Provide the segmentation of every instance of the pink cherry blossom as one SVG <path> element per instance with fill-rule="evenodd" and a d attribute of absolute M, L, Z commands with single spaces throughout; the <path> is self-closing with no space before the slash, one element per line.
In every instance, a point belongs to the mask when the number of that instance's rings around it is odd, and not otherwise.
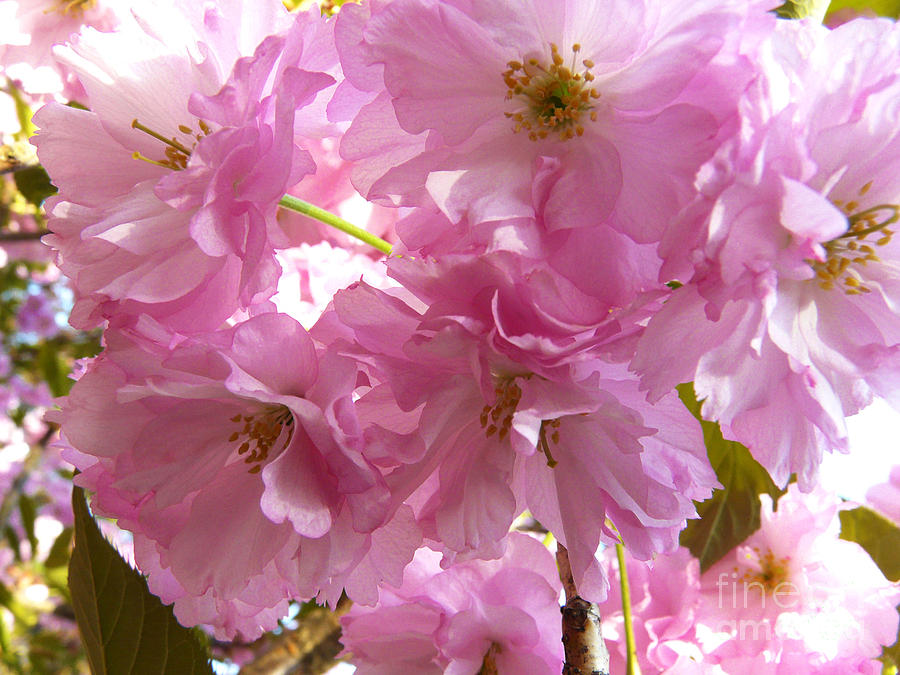
<path fill-rule="evenodd" d="M 115 313 L 147 313 L 182 331 L 214 330 L 236 310 L 264 300 L 274 292 L 279 271 L 273 248 L 289 245 L 275 219 L 276 204 L 287 188 L 316 169 L 309 153 L 295 144 L 306 106 L 325 106 L 316 96 L 335 81 L 319 69 L 326 66 L 330 26 L 315 11 L 298 15 L 293 21 L 271 8 L 251 18 L 254 8 L 235 2 L 216 8 L 171 10 L 148 21 L 130 21 L 112 35 L 85 30 L 72 45 L 56 52 L 81 79 L 89 95 L 91 112 L 50 104 L 36 114 L 38 153 L 61 192 L 46 204 L 52 233 L 46 242 L 58 250 L 62 269 L 74 282 L 77 300 L 71 320 L 76 327 L 92 326 Z M 235 42 L 231 24 L 246 19 L 246 28 Z M 162 28 L 163 20 L 179 26 L 178 32 Z"/>
<path fill-rule="evenodd" d="M 117 518 L 120 525 L 135 533 L 137 565 L 161 570 L 156 589 L 173 583 L 171 598 L 182 597 L 187 617 L 205 602 L 241 613 L 241 603 L 271 609 L 287 598 L 315 595 L 335 575 L 352 576 L 357 566 L 380 549 L 373 532 L 395 516 L 388 512 L 388 491 L 379 471 L 362 457 L 360 431 L 350 401 L 357 371 L 351 362 L 334 355 L 317 356 L 315 345 L 300 325 L 283 314 L 262 314 L 227 330 L 194 339 L 183 339 L 142 317 L 137 327 L 106 332 L 107 349 L 88 368 L 53 418 L 60 422 L 71 448 L 67 458 L 82 471 L 77 481 L 94 492 L 93 505 L 97 512 Z M 385 561 L 364 573 L 374 581 L 397 572 Z M 394 555 L 405 564 L 419 540 L 412 541 L 410 550 L 400 544 Z M 331 550 L 323 560 L 317 549 Z M 219 627 L 233 632 L 227 622 Z"/>
<path fill-rule="evenodd" d="M 900 33 L 892 22 L 858 20 L 831 31 L 810 23 L 784 22 L 768 47 L 762 76 L 742 101 L 743 129 L 703 173 L 710 183 L 697 201 L 703 208 L 692 212 L 693 234 L 675 233 L 689 247 L 696 240 L 693 275 L 649 322 L 633 364 L 654 397 L 678 383 L 693 380 L 706 417 L 720 422 L 726 436 L 743 442 L 781 485 L 795 472 L 803 489 L 811 489 L 823 451 L 848 450 L 845 416 L 853 415 L 879 395 L 897 405 L 900 376 L 900 323 L 897 311 L 897 243 L 892 241 L 892 224 L 897 218 L 899 137 L 893 114 L 900 91 L 894 77 Z"/>
<path fill-rule="evenodd" d="M 532 164 L 549 157 L 560 162 L 564 173 L 549 196 L 546 217 L 552 230 L 605 220 L 642 241 L 653 241 L 664 223 L 691 197 L 694 172 L 713 152 L 718 123 L 715 115 L 685 92 L 706 86 L 704 67 L 718 54 L 728 31 L 741 23 L 748 12 L 766 9 L 753 3 L 592 2 L 575 0 L 547 4 L 525 0 L 457 2 L 396 0 L 349 8 L 339 19 L 338 46 L 345 72 L 355 91 L 370 94 L 341 143 L 343 156 L 358 163 L 354 182 L 367 198 L 421 206 L 433 201 L 453 223 L 465 217 L 472 223 L 533 216 L 529 198 Z"/>
<path fill-rule="evenodd" d="M 443 571 L 439 565 L 440 555 L 428 549 L 420 549 L 404 573 L 402 586 L 380 588 L 378 604 L 371 608 L 355 606 L 342 619 L 342 641 L 348 656 L 360 674 L 393 672 L 414 673 L 480 673 L 483 666 L 496 668 L 489 672 L 556 673 L 562 666 L 558 600 L 561 588 L 552 555 L 539 542 L 524 534 L 511 534 L 507 553 L 498 560 L 461 562 Z"/>
<path fill-rule="evenodd" d="M 448 296 L 420 314 L 419 302 L 396 289 L 391 296 L 359 283 L 335 295 L 334 310 L 325 314 L 312 333 L 360 362 L 372 387 L 357 402 L 367 441 L 367 456 L 383 467 L 393 467 L 391 483 L 413 508 L 427 538 L 445 553 L 447 561 L 501 556 L 513 517 L 526 507 L 567 546 L 578 588 L 585 597 L 605 597 L 605 582 L 593 556 L 601 541 L 625 540 L 643 558 L 673 547 L 685 519 L 696 515 L 690 498 L 704 499 L 717 483 L 706 458 L 697 425 L 674 395 L 651 408 L 626 368 L 595 359 L 572 366 L 531 370 L 515 349 L 510 357 L 484 342 L 492 327 L 481 325 L 465 305 L 470 289 L 458 283 L 458 297 Z M 478 292 L 475 303 L 492 297 Z"/>

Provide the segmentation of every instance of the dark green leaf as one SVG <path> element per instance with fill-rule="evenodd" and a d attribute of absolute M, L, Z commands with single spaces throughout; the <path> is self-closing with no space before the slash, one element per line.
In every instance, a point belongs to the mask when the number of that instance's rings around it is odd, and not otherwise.
<path fill-rule="evenodd" d="M 23 493 L 19 497 L 19 509 L 23 527 L 31 547 L 32 555 L 36 555 L 38 543 L 35 533 L 35 519 L 37 514 L 37 510 L 34 502 L 31 497 Z"/>
<path fill-rule="evenodd" d="M 17 561 L 21 561 L 20 541 L 18 536 L 14 529 L 10 525 L 6 525 L 3 530 L 4 536 Z"/>
<path fill-rule="evenodd" d="M 43 167 L 39 166 L 32 166 L 27 168 L 18 170 L 14 172 L 14 177 L 17 188 L 29 203 L 40 206 L 46 198 L 56 193 L 57 189 L 50 181 L 49 177 Z"/>
<path fill-rule="evenodd" d="M 73 383 L 68 376 L 70 369 L 63 360 L 63 356 L 58 347 L 50 342 L 42 342 L 38 349 L 37 363 L 42 380 L 46 383 L 55 397 L 63 396 L 67 394 Z"/>
<path fill-rule="evenodd" d="M 822 21 L 829 6 L 829 0 L 786 0 L 783 4 L 773 10 L 779 17 L 787 19 L 803 19 L 808 17 L 818 21 Z"/>
<path fill-rule="evenodd" d="M 900 0 L 833 0 L 828 8 L 828 15 L 843 10 L 853 10 L 862 14 L 867 14 L 871 13 L 877 15 L 897 19 L 900 15 Z"/>
<path fill-rule="evenodd" d="M 73 507 L 75 515 L 75 544 L 69 567 L 69 586 L 74 610 L 92 672 L 96 675 L 165 675 L 212 674 L 207 655 L 190 630 L 178 624 L 171 609 L 150 593 L 144 578 L 121 558 L 116 550 L 101 534 L 87 507 L 83 490 L 75 486 L 73 493 Z"/>
<path fill-rule="evenodd" d="M 764 468 L 753 459 L 746 447 L 739 443 L 724 439 L 717 423 L 702 420 L 700 413 L 701 405 L 696 399 L 691 382 L 677 386 L 678 392 L 684 404 L 700 422 L 709 459 L 723 488 L 715 491 L 710 499 L 696 504 L 700 519 L 690 520 L 681 534 L 680 541 L 700 561 L 701 571 L 705 571 L 759 528 L 761 503 L 758 495 L 768 493 L 775 503 L 784 492 L 775 485 Z"/>
<path fill-rule="evenodd" d="M 900 581 L 900 527 L 878 513 L 866 507 L 859 507 L 840 512 L 841 531 L 840 538 L 857 543 L 865 549 L 882 572 L 891 581 Z"/>
<path fill-rule="evenodd" d="M 66 527 L 55 540 L 43 564 L 48 568 L 60 567 L 66 565 L 69 561 L 69 548 L 74 530 L 70 527 Z"/>

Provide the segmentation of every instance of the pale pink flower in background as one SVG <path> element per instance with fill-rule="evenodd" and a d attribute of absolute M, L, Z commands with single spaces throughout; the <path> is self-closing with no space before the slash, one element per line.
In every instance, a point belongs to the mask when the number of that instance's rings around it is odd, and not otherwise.
<path fill-rule="evenodd" d="M 307 328 L 311 328 L 321 316 L 337 291 L 357 281 L 363 280 L 376 288 L 386 288 L 397 285 L 395 281 L 388 278 L 384 264 L 361 253 L 333 246 L 326 241 L 313 245 L 305 244 L 278 252 L 277 258 L 282 267 L 282 273 L 279 279 L 277 293 L 270 299 L 280 312 L 290 315 Z"/>
<path fill-rule="evenodd" d="M 380 588 L 378 604 L 371 608 L 355 606 L 342 619 L 342 640 L 346 654 L 361 675 L 379 673 L 400 672 L 420 675 L 444 673 L 475 673 L 491 664 L 499 673 L 556 673 L 561 669 L 563 658 L 560 636 L 558 600 L 561 588 L 553 556 L 541 543 L 524 534 L 511 534 L 507 552 L 497 560 L 460 563 L 441 570 L 440 555 L 428 549 L 420 549 L 404 573 L 402 586 Z"/>
<path fill-rule="evenodd" d="M 217 7 L 172 10 L 124 24 L 115 34 L 84 31 L 71 46 L 56 53 L 78 74 L 88 93 L 91 112 L 50 104 L 37 113 L 39 157 L 62 192 L 47 203 L 52 233 L 46 241 L 59 251 L 61 268 L 74 282 L 77 301 L 70 321 L 79 328 L 94 325 L 114 313 L 148 313 L 185 332 L 215 329 L 237 309 L 262 301 L 274 292 L 278 271 L 273 248 L 289 245 L 274 219 L 277 201 L 288 187 L 316 168 L 309 154 L 295 144 L 304 105 L 325 106 L 316 96 L 335 81 L 328 74 L 303 68 L 322 66 L 330 25 L 314 11 L 292 17 L 268 4 L 264 11 L 236 2 Z M 233 35 L 234 25 L 241 25 L 240 36 Z M 319 131 L 323 123 L 306 120 Z M 84 156 L 93 158 L 86 168 Z"/>
<path fill-rule="evenodd" d="M 689 101 L 682 94 L 705 77 L 704 69 L 725 43 L 723 35 L 743 22 L 748 13 L 768 10 L 758 3 L 587 2 L 579 0 L 551 3 L 524 1 L 460 3 L 397 1 L 354 8 L 339 17 L 338 44 L 345 73 L 357 90 L 372 92 L 342 141 L 342 156 L 357 163 L 354 182 L 366 198 L 413 205 L 436 204 L 454 223 L 465 217 L 471 223 L 533 216 L 530 195 L 532 163 L 549 157 L 561 162 L 564 174 L 551 193 L 545 217 L 551 230 L 606 220 L 641 241 L 653 241 L 665 223 L 691 197 L 694 173 L 713 151 L 719 124 L 714 114 L 704 109 L 702 96 Z"/>
<path fill-rule="evenodd" d="M 700 581 L 703 600 L 698 619 L 712 632 L 703 644 L 709 663 L 719 663 L 726 672 L 735 672 L 746 659 L 756 657 L 759 663 L 782 664 L 782 672 L 799 673 L 840 672 L 828 669 L 838 663 L 857 665 L 842 672 L 872 672 L 883 646 L 895 642 L 898 624 L 896 606 L 900 598 L 900 586 L 890 583 L 859 544 L 839 539 L 841 502 L 835 495 L 819 490 L 804 495 L 792 484 L 774 512 L 768 495 L 763 495 L 762 527 L 735 550 L 705 572 Z"/>
<path fill-rule="evenodd" d="M 900 67 L 900 32 L 892 21 L 856 20 L 832 31 L 808 22 L 782 22 L 770 45 L 761 78 L 743 100 L 744 128 L 723 154 L 704 169 L 713 195 L 697 198 L 709 207 L 696 223 L 700 233 L 694 273 L 649 322 L 633 364 L 653 398 L 692 379 L 705 417 L 720 422 L 726 437 L 743 442 L 782 486 L 796 473 L 802 489 L 812 489 L 823 451 L 848 451 L 846 420 L 879 396 L 900 405 L 900 335 L 898 249 L 892 229 L 900 214 L 898 107 L 900 84 L 893 73 Z"/>
<path fill-rule="evenodd" d="M 895 640 L 898 622 L 895 606 L 900 598 L 900 586 L 890 583 L 858 544 L 839 539 L 841 502 L 835 495 L 819 490 L 804 495 L 793 484 L 774 512 L 768 495 L 763 495 L 762 524 L 759 530 L 701 575 L 698 562 L 685 547 L 647 563 L 626 556 L 635 637 L 640 665 L 645 672 L 661 672 L 682 675 L 696 674 L 767 673 L 773 675 L 837 675 L 841 673 L 879 674 L 881 649 Z M 612 583 L 608 600 L 600 606 L 605 637 L 612 653 L 612 672 L 624 664 L 626 645 L 618 583 Z M 606 550 L 603 557 L 611 579 L 619 580 L 615 552 Z"/>
<path fill-rule="evenodd" d="M 43 293 L 30 293 L 22 303 L 17 312 L 16 319 L 18 329 L 26 333 L 32 333 L 41 338 L 50 338 L 60 332 L 60 327 L 57 323 L 55 318 L 60 309 L 53 300 Z"/>
<path fill-rule="evenodd" d="M 65 42 L 86 25 L 104 32 L 112 31 L 118 26 L 120 19 L 129 9 L 127 0 L 12 0 L 4 0 L 0 6 L 0 75 L 4 75 L 31 96 L 41 97 L 45 100 L 77 100 L 83 97 L 85 91 L 68 70 L 53 56 L 52 47 Z"/>
<path fill-rule="evenodd" d="M 651 562 L 639 561 L 626 552 L 626 559 L 632 618 L 632 622 L 639 664 L 643 672 L 691 672 L 679 670 L 679 661 L 702 661 L 703 655 L 698 644 L 695 630 L 701 598 L 699 561 L 686 549 L 680 548 L 673 553 L 658 556 Z M 609 598 L 598 607 L 603 620 L 602 629 L 611 655 L 610 672 L 624 672 L 627 656 L 619 571 L 615 549 L 611 547 L 604 550 L 602 556 L 610 581 Z"/>

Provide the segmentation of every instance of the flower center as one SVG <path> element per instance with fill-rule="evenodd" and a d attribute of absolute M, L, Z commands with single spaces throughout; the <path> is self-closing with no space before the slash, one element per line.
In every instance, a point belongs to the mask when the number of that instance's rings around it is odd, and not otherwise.
<path fill-rule="evenodd" d="M 515 383 L 515 378 L 501 380 L 496 386 L 495 391 L 496 397 L 494 405 L 485 405 L 480 416 L 480 423 L 485 432 L 487 438 L 498 432 L 498 437 L 501 441 L 509 434 L 515 411 L 522 394 L 521 388 Z"/>
<path fill-rule="evenodd" d="M 522 394 L 521 388 L 516 383 L 514 378 L 504 378 L 499 381 L 495 388 L 496 399 L 494 405 L 485 405 L 480 415 L 480 424 L 485 431 L 485 435 L 488 439 L 496 433 L 501 441 L 509 434 L 515 413 Z M 557 463 L 551 453 L 550 444 L 558 444 L 559 438 L 560 418 L 541 421 L 538 443 L 540 450 L 545 454 L 549 468 L 555 467 Z M 530 378 L 532 374 L 528 374 L 521 377 Z"/>
<path fill-rule="evenodd" d="M 590 70 L 595 64 L 589 59 L 582 60 L 583 70 L 579 71 L 575 61 L 581 46 L 577 43 L 572 46 L 572 60 L 569 66 L 564 65 L 564 60 L 555 44 L 551 44 L 551 63 L 545 65 L 535 58 L 528 59 L 524 62 L 510 61 L 502 75 L 507 88 L 506 100 L 520 103 L 519 107 L 510 112 L 504 112 L 505 116 L 513 121 L 513 133 L 525 132 L 532 141 L 545 138 L 554 131 L 562 141 L 584 134 L 584 117 L 596 122 L 597 116 L 593 103 L 601 94 L 589 84 L 595 79 Z"/>
<path fill-rule="evenodd" d="M 498 667 L 496 661 L 497 654 L 502 653 L 502 647 L 496 643 L 492 643 L 484 657 L 482 666 L 477 675 L 498 675 L 499 673 Z"/>
<path fill-rule="evenodd" d="M 742 578 L 745 583 L 759 583 L 768 593 L 772 593 L 781 584 L 788 580 L 788 576 L 790 557 L 787 556 L 777 559 L 771 549 L 767 550 L 765 554 L 761 554 L 759 547 L 753 547 L 751 552 L 747 552 L 746 557 L 749 564 L 759 568 L 755 571 L 747 570 Z"/>
<path fill-rule="evenodd" d="M 900 204 L 881 204 L 859 211 L 859 204 L 856 200 L 846 201 L 836 199 L 833 203 L 846 213 L 848 221 L 848 229 L 843 235 L 823 244 L 826 254 L 825 261 L 812 261 L 811 265 L 816 273 L 816 279 L 820 287 L 825 290 L 840 288 L 848 295 L 853 295 L 872 292 L 863 282 L 859 269 L 869 262 L 881 262 L 873 246 L 885 246 L 891 242 L 894 231 L 888 227 L 900 219 Z M 870 181 L 859 190 L 859 196 L 864 195 L 872 185 Z"/>
<path fill-rule="evenodd" d="M 75 18 L 79 17 L 86 11 L 93 8 L 96 4 L 96 0 L 55 0 L 50 8 L 43 13 L 47 13 L 56 12 L 64 16 Z"/>
<path fill-rule="evenodd" d="M 208 124 L 203 120 L 198 120 L 198 126 L 201 132 L 196 132 L 190 127 L 186 125 L 178 125 L 178 130 L 183 134 L 195 139 L 189 149 L 179 142 L 175 136 L 168 138 L 144 125 L 135 119 L 131 123 L 132 128 L 142 131 L 165 144 L 164 154 L 166 159 L 154 160 L 146 157 L 136 150 L 131 157 L 173 170 L 182 170 L 186 167 L 190 156 L 197 143 L 205 136 L 209 135 L 212 131 Z"/>
<path fill-rule="evenodd" d="M 243 441 L 238 449 L 238 455 L 245 455 L 244 462 L 252 465 L 248 473 L 258 473 L 273 446 L 287 431 L 284 441 L 278 451 L 282 450 L 290 443 L 293 433 L 294 418 L 291 412 L 285 405 L 269 405 L 261 413 L 248 415 L 237 414 L 229 420 L 237 425 L 238 429 L 229 436 L 228 441 L 232 442 Z"/>

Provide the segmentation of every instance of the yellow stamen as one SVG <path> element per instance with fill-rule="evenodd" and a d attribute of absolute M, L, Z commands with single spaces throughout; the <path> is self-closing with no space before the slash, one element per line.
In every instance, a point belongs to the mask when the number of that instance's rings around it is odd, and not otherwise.
<path fill-rule="evenodd" d="M 560 139 L 565 140 L 584 134 L 583 116 L 588 116 L 591 121 L 596 121 L 597 115 L 590 100 L 600 98 L 599 92 L 589 84 L 595 79 L 590 70 L 594 64 L 590 59 L 581 60 L 585 70 L 580 70 L 576 63 L 576 55 L 581 51 L 581 44 L 573 44 L 571 65 L 566 65 L 557 45 L 550 43 L 550 65 L 543 65 L 535 58 L 530 58 L 524 64 L 515 60 L 507 62 L 508 69 L 500 74 L 507 87 L 506 100 L 518 100 L 523 107 L 504 115 L 514 120 L 513 128 L 514 134 L 524 130 L 532 141 L 546 138 L 550 132 L 556 132 Z"/>
<path fill-rule="evenodd" d="M 258 473 L 261 469 L 263 464 L 268 458 L 270 450 L 287 429 L 287 433 L 284 441 L 279 449 L 284 449 L 291 441 L 294 429 L 294 422 L 293 415 L 289 409 L 282 405 L 268 406 L 261 414 L 237 415 L 229 419 L 239 425 L 243 424 L 239 430 L 232 433 L 228 438 L 228 442 L 234 442 L 243 437 L 243 441 L 237 449 L 237 454 L 244 457 L 244 462 L 251 465 L 249 473 Z"/>
<path fill-rule="evenodd" d="M 154 165 L 159 166 L 163 168 L 169 169 L 173 168 L 169 164 L 151 159 L 144 156 L 138 151 L 134 151 L 131 158 L 147 162 Z"/>
<path fill-rule="evenodd" d="M 891 242 L 894 232 L 888 227 L 900 220 L 900 204 L 881 204 L 858 211 L 859 204 L 856 200 L 847 201 L 834 199 L 832 203 L 842 209 L 847 215 L 848 227 L 846 232 L 838 237 L 823 244 L 826 255 L 825 261 L 810 261 L 818 284 L 824 291 L 839 287 L 848 295 L 857 295 L 871 292 L 871 288 L 866 287 L 858 271 L 870 262 L 881 262 L 872 245 L 885 246 Z M 868 192 L 872 185 L 871 180 L 859 189 L 858 194 L 863 195 Z M 866 238 L 877 234 L 879 238 L 872 242 Z"/>
<path fill-rule="evenodd" d="M 96 0 L 56 0 L 50 8 L 44 11 L 44 15 L 54 12 L 54 11 L 64 16 L 68 16 L 74 18 L 80 17 L 86 11 L 93 8 L 96 4 Z"/>
<path fill-rule="evenodd" d="M 177 150 L 185 155 L 190 155 L 191 151 L 179 143 L 174 137 L 170 139 L 165 137 L 142 124 L 137 119 L 133 119 L 131 127 L 137 129 L 159 140 Z"/>

